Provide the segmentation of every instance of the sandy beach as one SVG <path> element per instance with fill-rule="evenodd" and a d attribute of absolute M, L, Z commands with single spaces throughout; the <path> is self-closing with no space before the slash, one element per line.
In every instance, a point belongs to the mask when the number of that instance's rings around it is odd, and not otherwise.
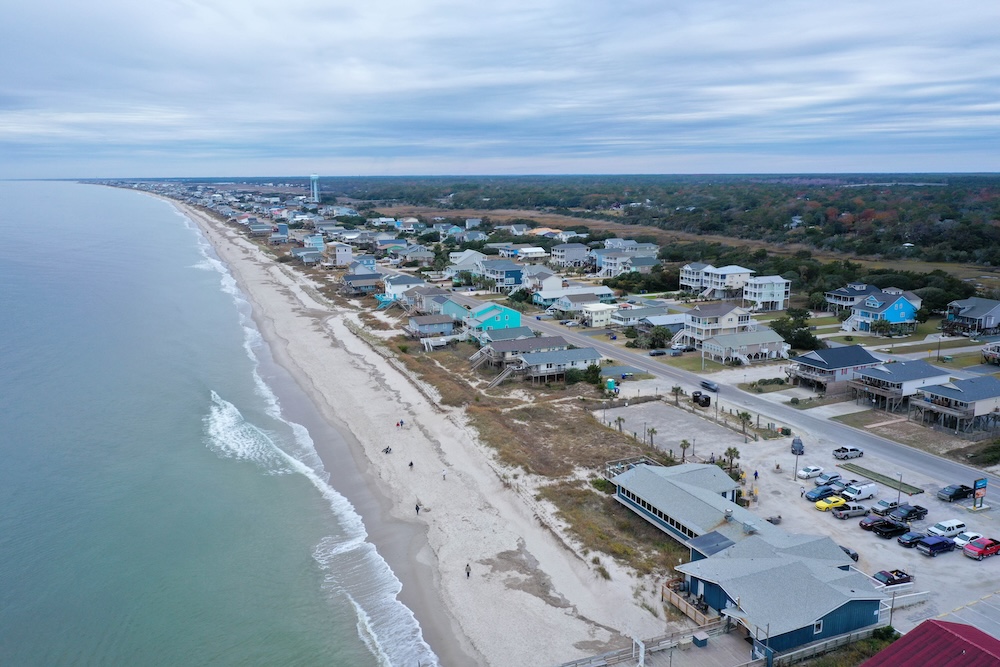
<path fill-rule="evenodd" d="M 639 606 L 644 602 L 655 607 L 658 599 L 653 581 L 634 578 L 605 558 L 612 580 L 601 579 L 571 544 L 551 510 L 533 500 L 531 479 L 514 488 L 502 483 L 502 469 L 468 426 L 462 411 L 436 405 L 434 390 L 409 376 L 388 351 L 375 348 L 352 332 L 362 327 L 354 312 L 330 305 L 295 268 L 276 262 L 232 228 L 196 208 L 171 202 L 197 223 L 252 304 L 256 322 L 276 361 L 290 373 L 326 420 L 350 442 L 351 452 L 334 451 L 319 440 L 316 445 L 328 471 L 343 467 L 345 453 L 350 455 L 366 486 L 381 499 L 382 512 L 362 513 L 371 538 L 403 584 L 402 600 L 412 609 L 442 665 L 552 665 L 628 644 L 626 636 L 651 637 L 667 632 L 666 622 Z M 412 530 L 384 531 L 376 524 L 392 522 Z"/>

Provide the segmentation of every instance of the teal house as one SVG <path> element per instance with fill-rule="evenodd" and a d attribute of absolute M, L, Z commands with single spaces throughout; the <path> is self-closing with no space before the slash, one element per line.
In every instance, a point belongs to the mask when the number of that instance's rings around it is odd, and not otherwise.
<path fill-rule="evenodd" d="M 499 304 L 489 303 L 474 309 L 468 313 L 465 319 L 466 326 L 473 335 L 490 330 L 521 327 L 521 314 L 517 311 Z"/>

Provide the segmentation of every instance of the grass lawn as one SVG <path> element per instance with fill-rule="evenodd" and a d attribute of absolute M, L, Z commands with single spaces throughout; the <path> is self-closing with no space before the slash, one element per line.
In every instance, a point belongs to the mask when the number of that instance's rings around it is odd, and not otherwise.
<path fill-rule="evenodd" d="M 810 318 L 807 324 L 810 326 L 817 326 L 838 325 L 840 322 L 839 318 L 835 316 L 825 316 L 827 317 Z"/>
<path fill-rule="evenodd" d="M 702 371 L 702 358 L 700 354 L 696 352 L 692 352 L 676 357 L 666 356 L 658 358 L 664 363 L 674 367 L 693 372 L 716 372 L 730 368 L 721 363 L 712 360 L 707 357 L 704 360 L 704 371 Z"/>

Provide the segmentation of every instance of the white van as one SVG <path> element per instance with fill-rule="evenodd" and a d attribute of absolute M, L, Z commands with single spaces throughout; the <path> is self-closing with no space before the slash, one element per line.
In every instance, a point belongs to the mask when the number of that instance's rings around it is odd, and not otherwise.
<path fill-rule="evenodd" d="M 856 501 L 873 498 L 878 492 L 878 488 L 875 483 L 867 482 L 862 483 L 860 482 L 849 485 L 845 488 L 841 495 L 845 498 L 851 501 Z"/>

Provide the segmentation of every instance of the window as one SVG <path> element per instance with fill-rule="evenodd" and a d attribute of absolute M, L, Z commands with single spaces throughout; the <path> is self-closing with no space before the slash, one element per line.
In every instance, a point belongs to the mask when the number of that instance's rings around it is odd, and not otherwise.
<path fill-rule="evenodd" d="M 823 626 L 823 622 L 824 621 L 820 620 L 814 623 L 814 634 L 818 634 L 822 633 Z"/>

